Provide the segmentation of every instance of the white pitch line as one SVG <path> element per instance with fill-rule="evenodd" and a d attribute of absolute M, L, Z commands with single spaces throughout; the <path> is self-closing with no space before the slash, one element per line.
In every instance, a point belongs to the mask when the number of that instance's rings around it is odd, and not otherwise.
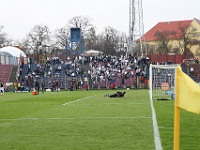
<path fill-rule="evenodd" d="M 155 110 L 153 103 L 153 101 L 150 97 L 150 101 L 152 113 L 153 126 L 154 132 L 154 138 L 156 150 L 163 150 L 161 142 L 160 135 L 157 122 Z"/>
<path fill-rule="evenodd" d="M 144 103 L 129 103 L 127 104 L 131 104 L 138 105 L 136 104 L 140 105 L 144 105 Z"/>
<path fill-rule="evenodd" d="M 175 128 L 171 127 L 159 126 L 160 129 L 166 129 L 173 130 Z"/>
<path fill-rule="evenodd" d="M 60 118 L 16 118 L 0 119 L 1 120 L 9 120 L 14 121 L 29 120 L 66 120 L 81 119 L 132 119 L 143 118 L 150 119 L 153 117 L 147 116 L 135 116 L 131 117 L 127 116 L 121 117 L 117 116 L 119 117 L 76 117 Z"/>
<path fill-rule="evenodd" d="M 68 105 L 68 104 L 76 102 L 82 100 L 88 99 L 96 96 L 94 95 L 92 96 L 88 96 L 83 98 L 77 99 L 73 101 L 68 102 L 61 105 Z"/>
<path fill-rule="evenodd" d="M 144 103 L 127 103 L 127 104 L 122 104 L 122 103 L 101 103 L 101 104 L 93 104 L 91 103 L 91 104 L 89 104 L 87 103 L 87 104 L 71 104 L 71 105 L 81 105 L 81 106 L 101 106 L 101 105 L 137 105 L 138 106 L 138 105 L 141 105 L 141 106 L 147 106 L 147 105 L 144 104 Z M 150 106 L 148 105 L 148 106 Z"/>

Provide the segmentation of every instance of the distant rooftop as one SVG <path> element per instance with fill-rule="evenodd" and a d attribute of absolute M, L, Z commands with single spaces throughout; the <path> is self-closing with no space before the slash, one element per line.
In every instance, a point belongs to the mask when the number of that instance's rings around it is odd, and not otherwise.
<path fill-rule="evenodd" d="M 176 36 L 179 36 L 181 32 L 180 31 L 180 27 L 186 27 L 190 25 L 193 20 L 184 20 L 182 21 L 174 21 L 160 22 L 157 24 L 147 32 L 146 32 L 144 36 L 145 36 L 145 41 L 155 41 L 157 40 L 156 33 L 159 32 L 170 32 L 172 33 L 171 36 L 168 37 L 172 39 L 176 37 L 172 34 L 175 33 L 176 33 Z M 200 22 L 200 21 L 196 19 L 196 20 Z"/>

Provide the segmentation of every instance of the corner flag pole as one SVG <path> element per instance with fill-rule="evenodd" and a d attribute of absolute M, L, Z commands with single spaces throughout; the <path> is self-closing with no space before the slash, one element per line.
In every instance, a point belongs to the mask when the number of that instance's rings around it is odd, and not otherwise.
<path fill-rule="evenodd" d="M 174 150 L 179 150 L 180 136 L 180 108 L 176 106 L 175 105 L 174 116 Z"/>
<path fill-rule="evenodd" d="M 175 93 L 174 109 L 174 150 L 179 150 L 180 144 L 180 107 L 178 107 L 179 95 L 177 85 L 178 87 L 178 76 L 177 78 L 178 74 L 178 67 L 176 67 L 175 76 L 175 91 L 176 95 Z"/>

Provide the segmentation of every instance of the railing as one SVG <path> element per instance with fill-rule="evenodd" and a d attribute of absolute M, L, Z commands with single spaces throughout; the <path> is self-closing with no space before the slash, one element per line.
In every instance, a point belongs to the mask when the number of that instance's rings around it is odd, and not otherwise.
<path fill-rule="evenodd" d="M 21 58 L 20 57 L 16 57 L 4 55 L 0 55 L 0 64 L 5 65 L 12 65 L 16 66 L 20 64 Z M 25 65 L 28 61 L 27 62 L 28 59 L 27 58 L 23 58 L 24 60 Z"/>

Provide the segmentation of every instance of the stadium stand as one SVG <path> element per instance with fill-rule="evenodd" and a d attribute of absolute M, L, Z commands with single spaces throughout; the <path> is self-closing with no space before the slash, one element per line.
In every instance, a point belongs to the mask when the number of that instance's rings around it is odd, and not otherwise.
<path fill-rule="evenodd" d="M 13 65 L 4 65 L 0 64 L 0 80 L 5 83 L 9 82 L 11 73 L 12 71 Z"/>
<path fill-rule="evenodd" d="M 91 88 L 97 89 L 102 88 L 124 88 L 129 87 L 133 89 L 136 76 L 136 69 L 141 68 L 139 72 L 141 76 L 148 76 L 148 68 L 149 62 L 145 59 L 139 59 L 132 56 L 127 57 L 123 56 L 119 57 L 107 55 L 101 55 L 97 56 L 74 57 L 73 59 L 67 58 L 66 60 L 62 60 L 58 58 L 49 58 L 46 62 L 46 64 L 38 64 L 34 63 L 28 64 L 24 64 L 23 67 L 19 66 L 19 81 L 22 85 L 27 86 L 30 88 L 34 88 L 34 80 L 39 80 L 39 82 L 44 81 L 45 83 L 45 88 L 53 88 L 55 83 L 58 82 L 61 89 L 71 89 L 71 87 L 74 89 L 82 89 L 85 84 L 87 84 L 91 90 Z"/>

